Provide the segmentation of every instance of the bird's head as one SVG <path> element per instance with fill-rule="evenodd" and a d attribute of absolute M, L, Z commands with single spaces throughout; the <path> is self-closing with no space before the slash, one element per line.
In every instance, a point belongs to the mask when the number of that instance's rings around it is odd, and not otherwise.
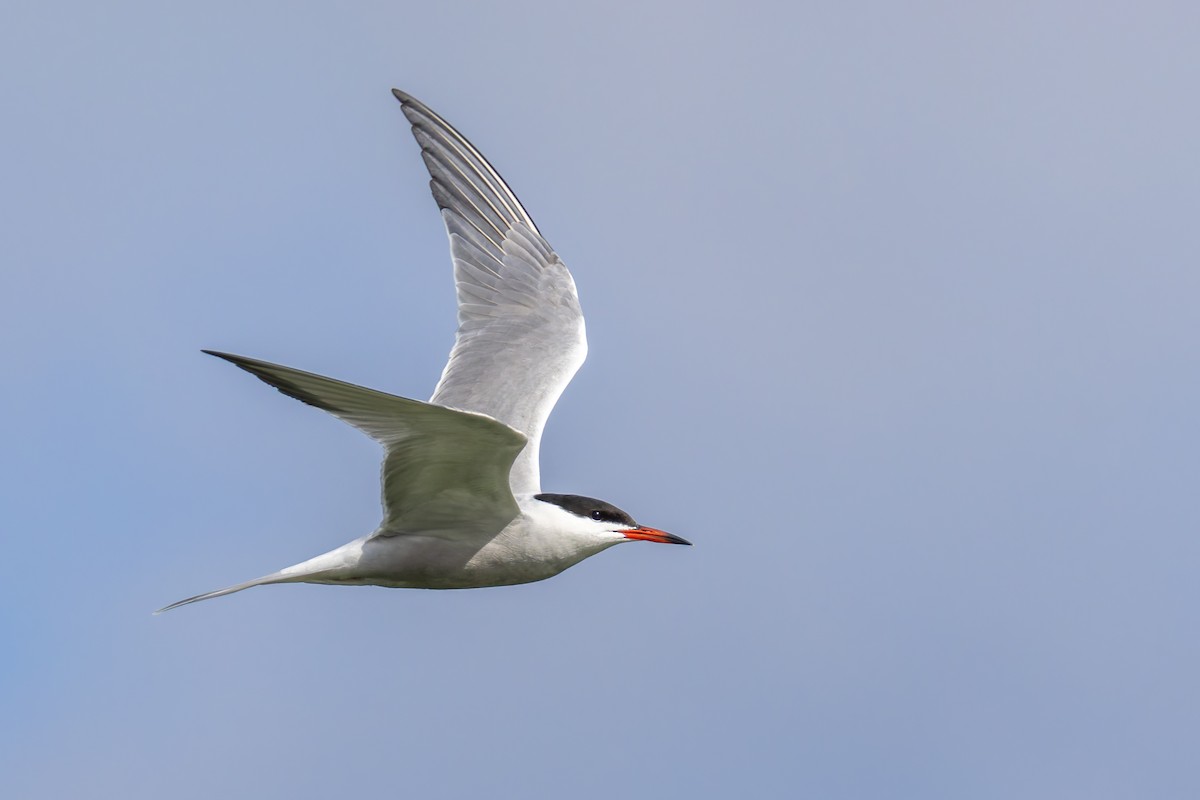
<path fill-rule="evenodd" d="M 580 495 L 543 493 L 535 495 L 535 499 L 555 507 L 571 516 L 567 521 L 573 531 L 583 534 L 593 534 L 599 539 L 608 540 L 613 544 L 634 540 L 650 541 L 660 543 L 687 545 L 692 544 L 681 537 L 653 528 L 640 525 L 627 513 L 613 505 L 604 501 Z"/>

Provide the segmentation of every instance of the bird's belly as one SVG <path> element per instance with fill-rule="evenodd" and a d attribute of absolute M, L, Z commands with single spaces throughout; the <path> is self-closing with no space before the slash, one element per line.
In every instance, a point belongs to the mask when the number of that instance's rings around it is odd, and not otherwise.
<path fill-rule="evenodd" d="M 361 559 L 353 574 L 331 582 L 404 588 L 454 589 L 509 585 L 539 581 L 554 576 L 592 553 L 558 549 L 530 548 L 527 543 L 500 534 L 480 547 L 475 543 L 431 536 L 407 535 L 373 538 L 364 543 Z"/>

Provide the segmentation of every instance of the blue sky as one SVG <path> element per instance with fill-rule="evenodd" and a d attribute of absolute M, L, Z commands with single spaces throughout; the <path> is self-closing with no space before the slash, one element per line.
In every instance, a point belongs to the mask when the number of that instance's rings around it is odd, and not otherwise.
<path fill-rule="evenodd" d="M 1200 790 L 1195 760 L 1198 580 L 1200 208 L 1197 12 L 1187 4 L 511 3 L 16 3 L 0 28 L 3 260 L 0 276 L 0 507 L 6 565 L 0 587 L 0 793 L 15 797 L 617 796 L 762 797 L 1192 797 Z M 247 354 L 418 398 L 430 394 L 453 338 L 453 291 L 444 234 L 392 86 L 412 92 L 462 129 L 505 175 L 578 280 L 592 353 L 552 417 L 542 449 L 545 490 L 601 496 L 696 547 L 617 547 L 543 584 L 464 592 L 272 586 L 151 618 L 161 604 L 277 569 L 369 531 L 378 523 L 377 447 L 351 429 L 198 352 L 205 347 Z"/>

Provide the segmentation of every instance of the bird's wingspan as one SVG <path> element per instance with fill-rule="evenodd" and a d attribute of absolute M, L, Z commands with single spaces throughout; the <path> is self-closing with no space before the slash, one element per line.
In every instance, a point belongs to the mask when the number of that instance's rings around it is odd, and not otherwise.
<path fill-rule="evenodd" d="M 585 358 L 587 349 L 583 317 L 573 279 L 508 186 L 477 149 L 442 118 L 408 94 L 393 89 L 411 125 L 431 177 L 431 190 L 442 212 L 450 242 L 458 300 L 458 328 L 455 345 L 430 402 L 488 415 L 523 433 L 529 442 L 516 458 L 510 477 L 513 493 L 537 493 L 540 489 L 538 458 L 541 432 L 555 403 Z"/>
<path fill-rule="evenodd" d="M 209 354 L 225 359 L 289 396 L 322 409 L 356 427 L 384 445 L 386 452 L 381 471 L 384 517 L 379 533 L 385 535 L 416 533 L 454 537 L 494 535 L 518 514 L 518 509 L 508 482 L 511 465 L 527 442 L 524 434 L 484 414 L 462 411 L 392 395 L 310 373 L 254 359 L 206 350 Z"/>

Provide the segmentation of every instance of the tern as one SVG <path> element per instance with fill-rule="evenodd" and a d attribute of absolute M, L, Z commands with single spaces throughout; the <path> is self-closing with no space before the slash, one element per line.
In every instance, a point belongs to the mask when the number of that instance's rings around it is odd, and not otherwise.
<path fill-rule="evenodd" d="M 268 584 L 305 583 L 439 589 L 475 588 L 543 581 L 616 544 L 635 540 L 690 545 L 681 537 L 641 524 L 611 503 L 584 496 L 540 491 L 539 440 L 554 404 L 585 359 L 587 348 L 584 321 L 574 280 L 508 185 L 475 147 L 439 115 L 408 94 L 393 89 L 418 143 L 449 238 L 457 294 L 458 328 L 448 362 L 429 402 L 404 398 L 257 359 L 207 350 L 203 352 L 229 361 L 288 396 L 328 412 L 378 441 L 385 449 L 381 472 L 383 519 L 375 531 L 328 552 L 266 576 L 178 601 L 154 613 Z"/>

